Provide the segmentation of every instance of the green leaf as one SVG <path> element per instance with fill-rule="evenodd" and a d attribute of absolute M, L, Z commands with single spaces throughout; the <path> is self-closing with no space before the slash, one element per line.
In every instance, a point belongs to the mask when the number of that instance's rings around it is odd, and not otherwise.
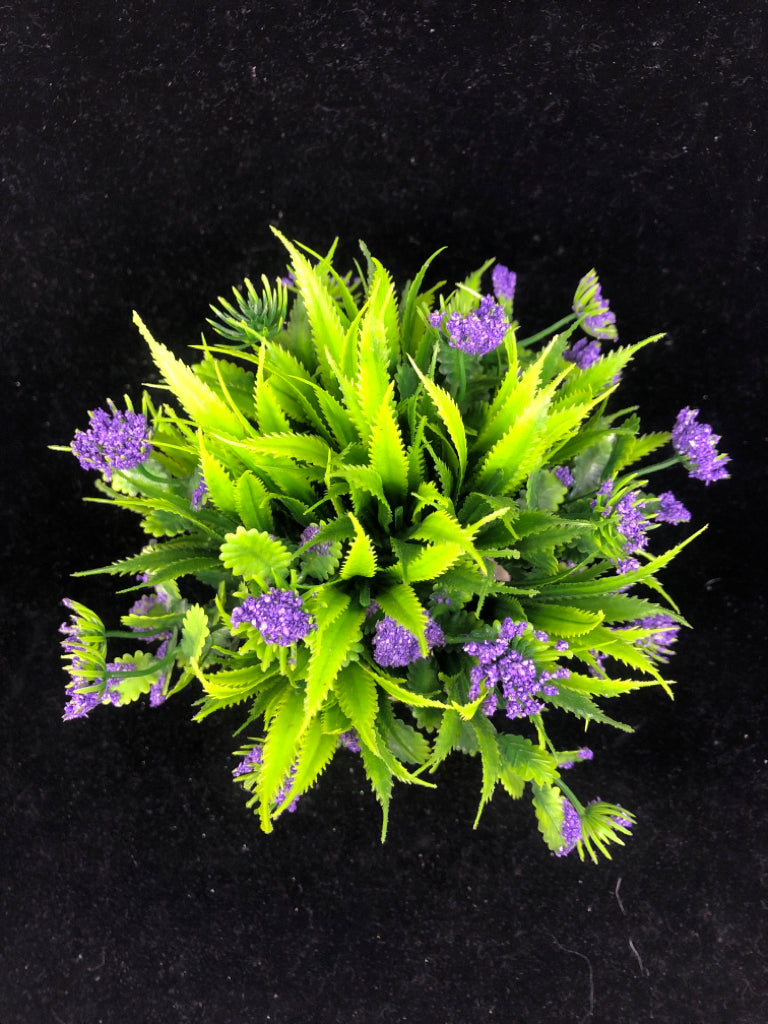
<path fill-rule="evenodd" d="M 330 450 L 325 441 L 315 435 L 305 434 L 297 434 L 288 432 L 263 434 L 248 441 L 246 446 L 249 452 L 259 454 L 267 454 L 275 456 L 283 456 L 298 461 L 325 468 L 327 464 Z"/>
<path fill-rule="evenodd" d="M 204 609 L 198 605 L 192 605 L 187 611 L 184 617 L 180 645 L 180 649 L 184 658 L 197 670 L 199 660 L 202 655 L 209 632 L 208 620 Z"/>
<path fill-rule="evenodd" d="M 483 808 L 492 796 L 501 771 L 501 765 L 497 732 L 490 720 L 483 714 L 475 716 L 471 721 L 471 725 L 475 733 L 481 758 L 483 776 L 480 802 L 473 828 L 477 828 Z"/>
<path fill-rule="evenodd" d="M 382 758 L 363 743 L 361 747 L 361 757 L 363 762 L 365 773 L 382 808 L 383 818 L 382 823 L 381 842 L 385 841 L 388 824 L 389 807 L 393 782 L 393 773 Z"/>
<path fill-rule="evenodd" d="M 390 701 L 382 694 L 379 703 L 379 713 L 377 719 L 380 735 L 390 753 L 401 762 L 412 764 L 424 764 L 430 756 L 430 744 L 423 735 L 411 726 L 405 723 L 395 715 Z"/>
<path fill-rule="evenodd" d="M 321 706 L 345 662 L 352 655 L 354 646 L 361 639 L 361 628 L 367 612 L 358 606 L 346 607 L 337 614 L 335 607 L 333 616 L 329 621 L 320 610 L 316 616 L 317 628 L 307 641 L 311 654 L 307 675 L 305 718 L 309 719 Z"/>
<path fill-rule="evenodd" d="M 341 670 L 333 683 L 333 689 L 341 709 L 356 730 L 363 744 L 375 752 L 379 748 L 373 728 L 378 710 L 378 699 L 376 685 L 372 677 L 366 673 L 358 662 L 352 662 Z"/>
<path fill-rule="evenodd" d="M 551 851 L 556 852 L 562 848 L 564 844 L 561 830 L 563 821 L 562 795 L 560 790 L 550 785 L 539 785 L 533 781 L 532 785 L 533 795 L 533 803 L 539 829 L 546 844 Z"/>
<path fill-rule="evenodd" d="M 554 780 L 557 770 L 557 759 L 545 749 L 534 744 L 526 738 L 513 734 L 499 734 L 498 741 L 503 765 L 507 766 L 520 779 L 533 782 L 539 785 L 546 785 Z"/>
<path fill-rule="evenodd" d="M 242 439 L 248 432 L 241 418 L 206 384 L 192 370 L 179 360 L 163 345 L 155 341 L 138 314 L 134 311 L 133 320 L 149 347 L 154 361 L 166 382 L 185 410 L 198 426 L 207 431 L 226 434 Z"/>
<path fill-rule="evenodd" d="M 475 547 L 473 541 L 473 535 L 475 531 L 462 526 L 454 517 L 444 510 L 436 510 L 430 514 L 409 533 L 409 538 L 415 540 L 422 540 L 459 545 L 465 553 L 472 557 L 484 574 L 487 572 L 485 564 Z"/>
<path fill-rule="evenodd" d="M 570 712 L 578 717 L 588 721 L 592 720 L 605 724 L 611 725 L 624 732 L 633 732 L 632 727 L 608 717 L 591 699 L 587 694 L 572 689 L 565 684 L 561 684 L 558 688 L 558 694 L 547 698 L 547 704 L 553 707 L 557 707 Z"/>
<path fill-rule="evenodd" d="M 267 533 L 252 529 L 246 529 L 240 526 L 236 532 L 227 534 L 221 548 L 221 560 L 225 567 L 235 574 L 247 580 L 255 580 L 263 589 L 273 583 L 279 585 L 284 583 L 292 558 L 291 554 L 285 546 Z"/>
<path fill-rule="evenodd" d="M 201 432 L 199 439 L 201 465 L 208 496 L 220 510 L 226 513 L 238 513 L 235 488 L 234 483 L 223 464 L 206 450 Z"/>
<path fill-rule="evenodd" d="M 381 478 L 386 493 L 393 504 L 400 504 L 408 492 L 408 460 L 404 449 L 402 437 L 394 410 L 392 398 L 393 385 L 390 383 L 385 400 L 376 411 L 369 410 L 369 415 L 373 414 L 373 424 L 369 444 L 370 465 Z"/>
<path fill-rule="evenodd" d="M 263 748 L 263 760 L 258 780 L 257 793 L 260 804 L 260 817 L 262 830 L 268 833 L 272 831 L 271 813 L 270 809 L 295 760 L 297 744 L 302 730 L 303 720 L 304 694 L 299 690 L 288 686 L 269 725 Z"/>
<path fill-rule="evenodd" d="M 269 496 L 260 479 L 250 471 L 246 471 L 239 476 L 235 489 L 235 503 L 238 514 L 246 528 L 271 533 L 274 528 L 274 524 L 270 507 Z"/>
<path fill-rule="evenodd" d="M 319 716 L 315 716 L 311 721 L 302 734 L 296 767 L 294 772 L 290 789 L 283 802 L 275 810 L 276 815 L 280 813 L 297 797 L 311 787 L 333 758 L 337 748 L 336 736 L 325 733 Z"/>
<path fill-rule="evenodd" d="M 568 606 L 531 601 L 525 603 L 526 611 L 536 628 L 559 637 L 571 637 L 585 634 L 600 624 L 603 618 L 601 612 L 590 612 L 574 606 Z"/>
<path fill-rule="evenodd" d="M 394 678 L 367 668 L 365 670 L 378 685 L 392 697 L 412 707 L 426 707 L 443 709 L 447 706 L 442 702 L 413 691 L 399 684 Z"/>
<path fill-rule="evenodd" d="M 418 375 L 424 388 L 437 409 L 440 416 L 448 431 L 455 450 L 459 465 L 460 474 L 459 487 L 466 471 L 467 463 L 467 439 L 463 420 L 459 409 L 451 395 L 423 375 L 413 359 L 409 357 L 415 371 Z"/>
<path fill-rule="evenodd" d="M 349 551 L 339 573 L 340 578 L 345 579 L 351 578 L 356 576 L 373 577 L 377 569 L 375 549 L 373 543 L 363 529 L 359 522 L 353 514 L 349 512 L 349 518 L 353 525 L 356 536 L 350 547 Z"/>
<path fill-rule="evenodd" d="M 667 680 L 649 679 L 644 680 L 632 679 L 623 679 L 617 680 L 610 678 L 603 678 L 595 676 L 588 676 L 571 672 L 567 681 L 567 688 L 571 691 L 577 691 L 598 696 L 613 697 L 640 688 L 661 685 L 669 686 L 671 681 Z"/>
<path fill-rule="evenodd" d="M 445 712 L 435 741 L 430 763 L 430 772 L 434 771 L 437 767 L 451 752 L 457 745 L 461 723 L 459 713 L 450 707 Z"/>

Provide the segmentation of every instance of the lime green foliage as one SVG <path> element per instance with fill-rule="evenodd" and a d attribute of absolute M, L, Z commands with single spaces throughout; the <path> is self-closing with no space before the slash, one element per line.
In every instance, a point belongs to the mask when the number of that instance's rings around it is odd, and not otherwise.
<path fill-rule="evenodd" d="M 154 630 L 168 638 L 161 657 L 141 646 L 112 663 L 122 701 L 133 700 L 167 677 L 166 692 L 198 686 L 196 720 L 236 704 L 243 712 L 244 753 L 260 748 L 240 777 L 264 830 L 316 781 L 350 735 L 387 823 L 394 780 L 433 787 L 439 765 L 455 750 L 478 758 L 481 787 L 478 817 L 499 786 L 515 800 L 529 792 L 544 842 L 554 851 L 562 846 L 563 795 L 576 807 L 583 831 L 578 853 L 593 857 L 628 832 L 631 815 L 611 804 L 580 804 L 565 781 L 574 752 L 557 751 L 544 724 L 556 720 L 558 736 L 571 730 L 571 747 L 591 722 L 632 730 L 606 713 L 604 704 L 620 694 L 654 684 L 669 690 L 653 627 L 639 623 L 657 616 L 684 623 L 656 576 L 683 545 L 659 554 L 636 551 L 637 564 L 620 574 L 616 564 L 627 554 L 617 515 L 596 490 L 610 480 L 614 496 L 635 492 L 652 501 L 640 462 L 669 440 L 668 434 L 642 434 L 634 411 L 607 412 L 618 377 L 645 342 L 609 349 L 586 370 L 563 358 L 578 322 L 571 316 L 560 334 L 544 331 L 518 345 L 513 321 L 502 346 L 478 358 L 453 347 L 428 315 L 436 309 L 463 316 L 478 307 L 488 263 L 448 296 L 423 287 L 430 258 L 399 299 L 388 271 L 364 249 L 362 281 L 337 272 L 331 253 L 320 256 L 279 236 L 289 253 L 292 282 L 235 290 L 235 305 L 221 298 L 199 361 L 187 364 L 168 350 L 135 315 L 161 377 L 158 406 L 145 394 L 143 410 L 152 427 L 152 458 L 99 484 L 101 500 L 138 513 L 148 538 L 143 550 L 100 571 L 124 577 L 127 590 L 162 594 L 162 605 L 124 616 L 122 633 L 109 634 L 89 610 L 75 606 L 91 632 L 78 677 L 92 689 L 105 681 L 108 639 Z M 471 693 L 472 645 L 490 642 L 506 620 L 531 624 L 515 649 L 552 677 L 538 712 L 518 717 L 486 713 L 487 688 Z M 271 591 L 294 591 L 311 622 L 309 635 L 288 647 L 266 642 L 256 619 L 234 622 L 232 613 Z M 413 634 L 419 654 L 407 667 L 386 667 L 376 661 L 375 631 L 384 616 Z M 443 643 L 429 642 L 430 620 L 442 630 Z M 190 577 L 195 577 L 194 600 L 183 597 Z"/>

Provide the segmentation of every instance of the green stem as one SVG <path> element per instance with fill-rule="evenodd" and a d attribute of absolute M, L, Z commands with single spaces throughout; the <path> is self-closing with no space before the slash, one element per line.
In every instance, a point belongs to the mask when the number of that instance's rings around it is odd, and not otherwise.
<path fill-rule="evenodd" d="M 532 336 L 521 340 L 517 342 L 518 347 L 527 347 L 536 342 L 554 333 L 560 328 L 578 319 L 575 313 L 572 313 L 545 329 Z"/>
<path fill-rule="evenodd" d="M 642 472 L 644 475 L 668 468 L 674 465 L 682 464 L 683 461 L 681 456 L 676 455 L 666 460 L 655 464 L 650 467 L 643 467 Z"/>

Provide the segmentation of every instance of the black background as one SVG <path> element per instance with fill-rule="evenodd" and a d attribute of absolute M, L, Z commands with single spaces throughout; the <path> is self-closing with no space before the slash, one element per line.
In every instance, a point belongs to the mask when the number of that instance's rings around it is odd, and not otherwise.
<path fill-rule="evenodd" d="M 765 596 L 760 573 L 765 534 L 766 18 L 762 2 L 372 2 L 199 3 L 48 0 L 0 6 L 1 320 L 3 380 L 3 655 L 0 721 L 0 1023 L 5 1024 L 319 1022 L 647 1022 L 761 1024 L 768 1019 Z M 518 270 L 517 316 L 532 330 L 566 313 L 578 277 L 596 265 L 626 343 L 663 330 L 667 340 L 642 351 L 625 377 L 624 404 L 639 402 L 646 429 L 669 429 L 680 406 L 698 406 L 732 457 L 732 479 L 707 488 L 674 471 L 667 483 L 709 530 L 668 569 L 665 581 L 694 627 L 678 643 L 676 701 L 649 690 L 622 699 L 620 714 L 637 733 L 589 732 L 596 760 L 580 768 L 577 788 L 630 806 L 640 818 L 632 841 L 598 866 L 553 858 L 539 841 L 530 806 L 496 796 L 473 833 L 480 765 L 454 756 L 443 768 L 438 791 L 396 790 L 388 841 L 379 845 L 379 810 L 352 755 L 341 754 L 297 812 L 264 838 L 230 779 L 233 718 L 192 725 L 186 694 L 163 708 L 100 709 L 86 721 L 61 723 L 64 681 L 58 651 L 61 597 L 74 596 L 114 619 L 126 608 L 102 579 L 69 580 L 70 572 L 107 563 L 137 548 L 141 536 L 131 517 L 80 502 L 94 484 L 69 456 L 46 450 L 87 425 L 87 411 L 157 378 L 130 320 L 133 307 L 177 354 L 198 340 L 211 301 L 247 276 L 279 273 L 285 264 L 269 224 L 318 249 L 339 235 L 342 267 L 362 237 L 402 283 L 440 245 L 439 276 L 451 282 L 492 255 Z"/>

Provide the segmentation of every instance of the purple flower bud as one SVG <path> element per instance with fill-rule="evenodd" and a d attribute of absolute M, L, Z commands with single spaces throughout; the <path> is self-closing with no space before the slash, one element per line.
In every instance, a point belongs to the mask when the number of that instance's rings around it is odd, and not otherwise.
<path fill-rule="evenodd" d="M 571 487 L 574 482 L 573 474 L 567 466 L 559 466 L 554 469 L 553 472 L 555 476 L 562 485 L 566 487 Z"/>
<path fill-rule="evenodd" d="M 204 478 L 201 477 L 191 496 L 191 507 L 195 510 L 199 510 L 201 507 L 204 499 L 208 492 L 208 488 Z"/>
<path fill-rule="evenodd" d="M 646 547 L 648 542 L 646 531 L 648 527 L 648 520 L 643 514 L 644 502 L 640 501 L 638 492 L 629 492 L 618 501 L 616 508 L 620 518 L 617 527 L 618 531 L 625 539 L 625 549 L 628 554 Z"/>
<path fill-rule="evenodd" d="M 588 340 L 585 336 L 576 342 L 568 349 L 563 352 L 562 358 L 568 362 L 572 362 L 582 371 L 587 369 L 595 363 L 601 356 L 601 349 L 599 343 L 595 340 Z"/>
<path fill-rule="evenodd" d="M 682 458 L 692 478 L 702 480 L 706 484 L 729 476 L 725 468 L 726 463 L 730 461 L 728 456 L 717 452 L 716 446 L 721 437 L 713 433 L 711 426 L 697 422 L 698 411 L 685 408 L 679 412 L 672 433 L 671 438 L 674 449 Z"/>
<path fill-rule="evenodd" d="M 559 849 L 555 852 L 555 856 L 562 857 L 568 855 L 576 846 L 582 837 L 580 820 L 577 812 L 573 806 L 567 798 L 563 797 L 562 802 L 563 817 L 561 827 L 562 844 Z"/>
<path fill-rule="evenodd" d="M 677 524 L 690 521 L 691 515 L 689 511 L 674 496 L 672 492 L 666 492 L 659 495 L 659 500 L 660 506 L 656 516 L 657 521 L 666 523 Z"/>
<path fill-rule="evenodd" d="M 353 752 L 358 753 L 361 751 L 361 746 L 356 731 L 353 729 L 339 734 L 338 740 L 341 745 Z"/>
<path fill-rule="evenodd" d="M 324 542 L 311 546 L 307 548 L 307 554 L 329 555 L 331 550 L 331 546 L 330 542 Z M 319 533 L 319 526 L 312 524 L 301 533 L 300 542 L 302 546 L 306 544 Z"/>
<path fill-rule="evenodd" d="M 497 300 L 513 301 L 516 284 L 516 274 L 505 266 L 498 264 L 493 268 L 492 275 L 492 283 Z"/>
<path fill-rule="evenodd" d="M 87 431 L 77 431 L 71 444 L 71 449 L 84 469 L 95 469 L 103 472 L 107 483 L 111 481 L 114 470 L 135 468 L 151 457 L 150 430 L 144 415 L 129 411 L 121 412 L 110 402 L 111 414 L 102 408 L 90 413 L 90 425 Z"/>

